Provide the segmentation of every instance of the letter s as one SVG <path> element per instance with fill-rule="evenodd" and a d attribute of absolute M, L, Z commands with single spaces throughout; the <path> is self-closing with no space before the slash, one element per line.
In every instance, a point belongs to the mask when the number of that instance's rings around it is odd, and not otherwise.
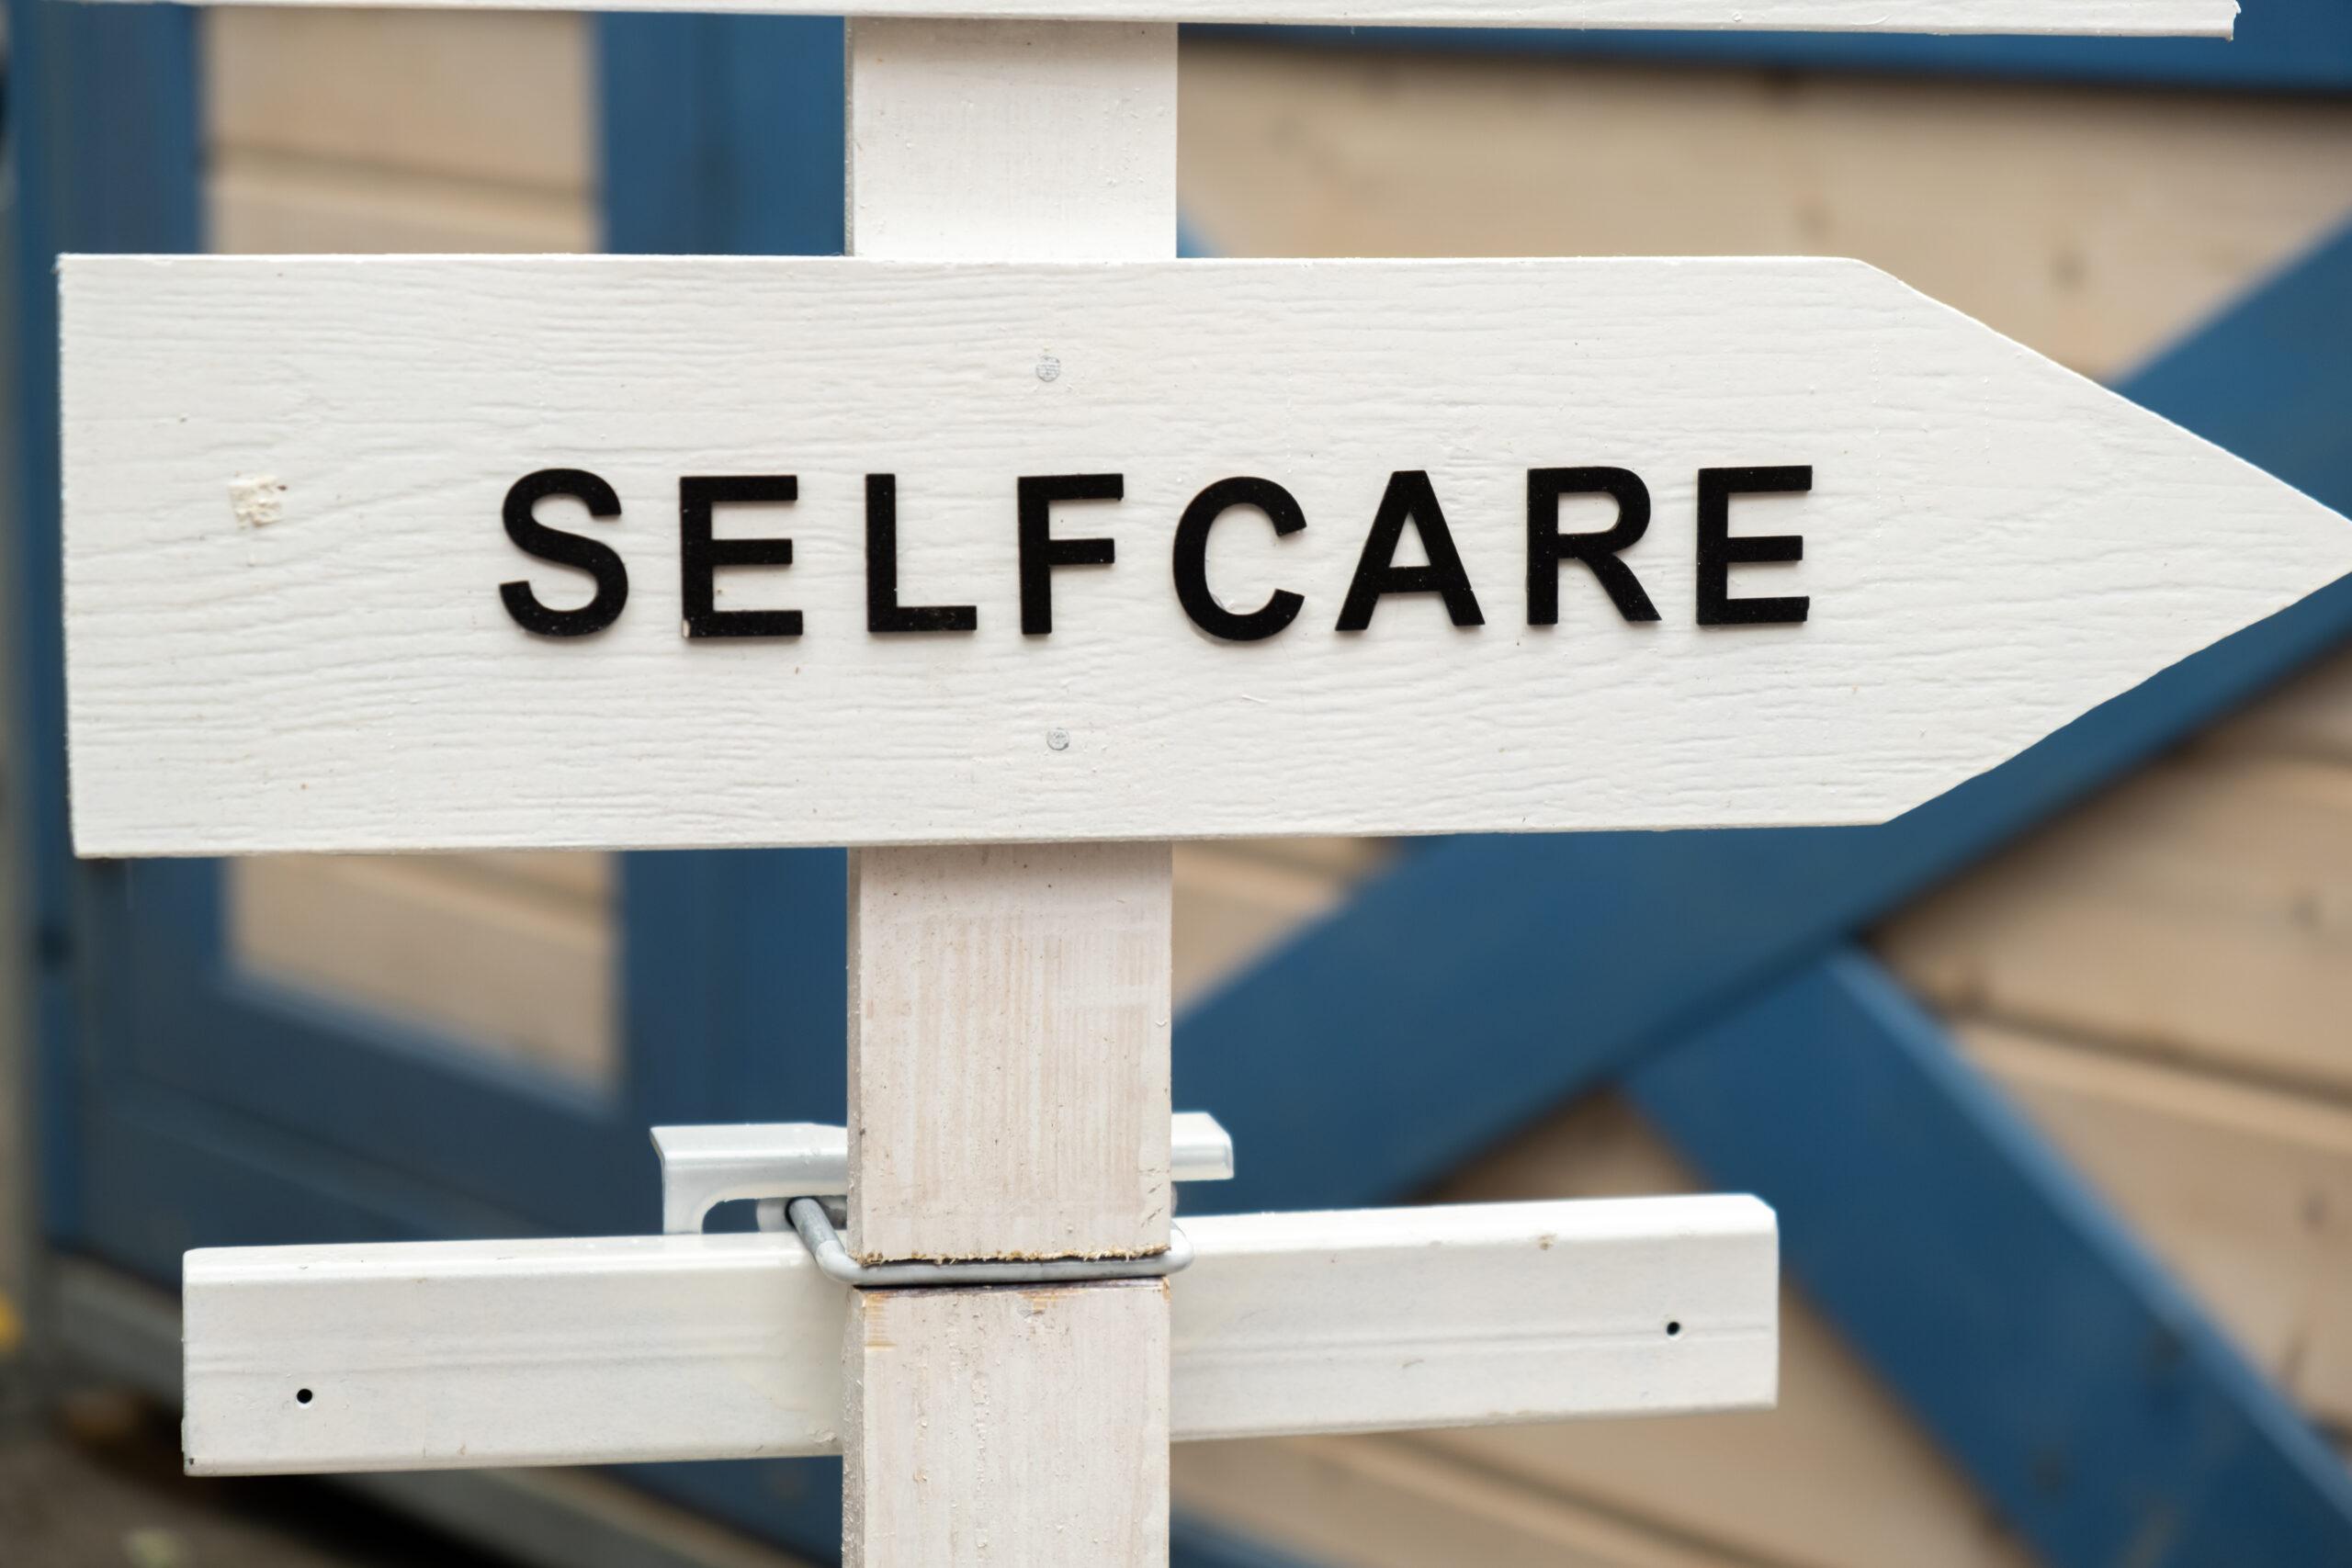
<path fill-rule="evenodd" d="M 549 609 L 537 599 L 527 581 L 512 581 L 500 585 L 501 599 L 516 623 L 530 633 L 549 637 L 582 637 L 605 629 L 622 612 L 628 595 L 625 562 L 614 549 L 600 541 L 547 526 L 533 516 L 537 501 L 554 494 L 582 500 L 594 518 L 618 517 L 621 504 L 612 488 L 598 476 L 580 469 L 548 468 L 523 477 L 508 491 L 503 503 L 504 531 L 517 547 L 532 557 L 589 572 L 597 586 L 594 598 L 582 607 L 568 610 Z"/>

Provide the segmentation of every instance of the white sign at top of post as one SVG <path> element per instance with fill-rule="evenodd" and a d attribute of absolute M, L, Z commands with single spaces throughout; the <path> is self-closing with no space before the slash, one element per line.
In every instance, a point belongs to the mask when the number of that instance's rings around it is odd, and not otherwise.
<path fill-rule="evenodd" d="M 1860 263 L 1820 259 L 940 264 L 840 259 L 82 258 L 63 268 L 68 637 L 75 839 L 84 853 L 992 841 L 1867 822 L 1889 818 L 2001 761 L 2082 712 L 2352 568 L 2352 526 L 2246 464 Z"/>

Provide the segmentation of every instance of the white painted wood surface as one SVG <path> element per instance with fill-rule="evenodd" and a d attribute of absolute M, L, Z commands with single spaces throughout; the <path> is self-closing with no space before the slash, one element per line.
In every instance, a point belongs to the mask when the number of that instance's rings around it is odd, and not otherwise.
<path fill-rule="evenodd" d="M 721 1458 L 837 1451 L 843 1396 L 840 1354 L 850 1292 L 823 1277 L 790 1234 L 203 1249 L 186 1265 L 187 1453 L 198 1472 L 424 1468 Z M 1777 1253 L 1772 1213 L 1752 1198 L 1700 1196 L 1194 1218 L 1185 1224 L 1198 1258 L 1169 1281 L 1173 1320 L 1162 1351 L 1175 1439 L 1765 1407 L 1775 1398 Z"/>
<path fill-rule="evenodd" d="M 1173 22 L 1021 23 L 854 17 L 848 34 L 849 240 L 852 253 L 861 257 L 919 260 L 1125 260 L 1174 255 L 1176 198 L 1177 39 Z M 1019 158 L 1003 156 L 1008 141 L 1020 146 Z"/>
<path fill-rule="evenodd" d="M 2352 525 L 2242 462 L 1856 263 L 1808 259 L 966 265 L 778 258 L 74 258 L 63 263 L 68 642 L 76 841 L 82 853 L 1044 840 L 1727 825 L 1879 820 L 1986 769 L 2095 704 L 2352 567 Z M 1562 567 L 1560 625 L 1530 627 L 1523 596 L 1527 470 L 1605 462 L 1644 475 L 1655 502 L 1648 536 L 1626 552 L 1664 620 L 1625 624 L 1579 566 Z M 548 521 L 608 540 L 632 565 L 629 608 L 596 637 L 535 637 L 501 607 L 499 583 L 526 578 L 553 604 L 584 600 L 578 573 L 526 558 L 498 523 L 508 486 L 547 465 L 587 466 L 615 484 L 624 515 L 605 524 L 549 500 Z M 678 476 L 794 472 L 797 503 L 733 510 L 721 530 L 793 538 L 789 570 L 721 571 L 722 590 L 807 616 L 797 639 L 679 637 Z M 1811 463 L 1813 491 L 1733 502 L 1734 534 L 1803 536 L 1803 563 L 1733 569 L 1733 593 L 1809 595 L 1804 626 L 1695 626 L 1694 476 L 1704 466 Z M 1456 627 L 1430 593 L 1387 597 L 1363 633 L 1331 629 L 1390 473 L 1426 468 L 1487 621 Z M 1286 484 L 1309 525 L 1283 539 L 1244 513 L 1216 529 L 1209 579 L 1238 608 L 1284 586 L 1306 596 L 1297 622 L 1263 642 L 1216 641 L 1186 620 L 1169 554 L 1179 513 L 1206 483 L 1238 473 Z M 1116 564 L 1055 570 L 1053 635 L 1019 632 L 1015 476 L 1116 471 L 1125 499 L 1057 506 L 1057 536 L 1115 538 Z M 976 632 L 879 636 L 865 631 L 864 475 L 898 473 L 903 604 L 973 604 Z M 241 524 L 229 487 L 259 473 L 285 485 L 278 522 Z M 1606 501 L 1566 502 L 1564 529 L 1607 528 Z"/>
<path fill-rule="evenodd" d="M 1672 28 L 2229 36 L 2238 9 L 2234 0 L 864 0 L 861 16 L 1123 21 Z M 596 9 L 839 15 L 837 0 L 383 0 L 392 6 L 479 6 L 502 10 Z M 342 0 L 256 0 L 260 4 L 339 4 Z"/>
<path fill-rule="evenodd" d="M 842 1398 L 837 1349 L 847 1290 L 826 1279 L 793 1236 L 742 1235 L 200 1249 L 186 1254 L 183 1290 L 186 1398 L 183 1444 L 192 1471 L 358 1470 L 597 1462 L 600 1457 L 694 1459 L 821 1452 L 837 1446 Z"/>
<path fill-rule="evenodd" d="M 993 1258 L 1133 1256 L 1164 1249 L 1170 1213 L 1170 853 L 1167 843 L 1001 845 L 854 852 L 850 866 L 849 1249 L 864 1262 Z"/>
<path fill-rule="evenodd" d="M 1176 1282 L 1173 1397 L 1180 1438 L 1208 1438 L 1519 1423 L 1610 1414 L 1770 1407 L 1777 1389 L 1777 1229 L 1772 1211 L 1753 1196 L 1710 1196 L 1201 1217 L 1184 1223 L 1202 1257 Z"/>
<path fill-rule="evenodd" d="M 1057 1568 L 1165 1562 L 1168 1551 L 1169 1316 L 1167 1282 L 1155 1280 L 1057 1286 L 854 1292 L 847 1328 L 844 1461 L 852 1483 L 844 1492 L 844 1568 L 909 1568 L 987 1563 Z"/>

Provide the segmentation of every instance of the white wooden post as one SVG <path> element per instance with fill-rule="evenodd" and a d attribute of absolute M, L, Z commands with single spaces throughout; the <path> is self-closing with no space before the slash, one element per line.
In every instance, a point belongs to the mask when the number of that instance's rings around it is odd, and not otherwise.
<path fill-rule="evenodd" d="M 865 1261 L 1140 1255 L 1168 1246 L 1170 855 L 1165 842 L 859 850 L 851 863 L 850 1248 Z M 844 1556 L 853 1568 L 933 1568 L 984 1563 L 1144 1568 L 1167 1559 L 1170 1323 L 1164 1280 L 860 1292 L 844 1346 Z M 1174 252 L 1176 34 L 1171 25 L 854 20 L 849 35 L 850 234 L 857 255 L 925 260 L 1163 259 Z M 1051 381 L 1052 344 L 1003 374 Z M 1108 453 L 1069 455 L 1093 470 L 1115 461 Z"/>

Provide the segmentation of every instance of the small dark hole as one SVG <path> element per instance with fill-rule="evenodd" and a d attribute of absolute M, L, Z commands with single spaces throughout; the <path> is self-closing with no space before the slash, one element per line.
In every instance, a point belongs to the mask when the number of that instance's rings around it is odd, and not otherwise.
<path fill-rule="evenodd" d="M 1669 1321 L 1666 1326 L 1666 1331 L 1668 1337 L 1676 1337 L 1679 1335 L 1682 1325 L 1679 1321 Z"/>
<path fill-rule="evenodd" d="M 313 1392 L 308 1388 L 302 1388 L 298 1390 L 296 1397 L 298 1403 L 306 1404 L 311 1402 L 313 1398 Z"/>

